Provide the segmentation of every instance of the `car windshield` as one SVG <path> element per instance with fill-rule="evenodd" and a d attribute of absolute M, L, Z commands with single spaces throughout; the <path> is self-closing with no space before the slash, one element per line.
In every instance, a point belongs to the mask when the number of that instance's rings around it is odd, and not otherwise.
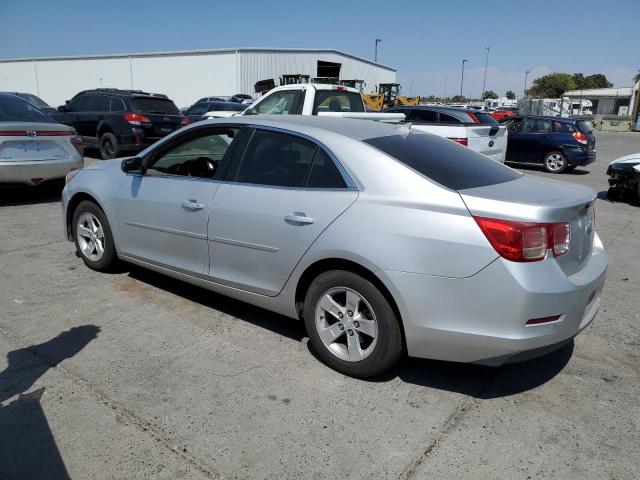
<path fill-rule="evenodd" d="M 34 105 L 17 97 L 11 98 L 4 97 L 0 99 L 0 121 L 25 122 L 57 123 L 54 119 L 43 113 Z"/>
<path fill-rule="evenodd" d="M 18 96 L 40 108 L 51 108 L 48 104 L 38 97 L 34 95 L 25 93 L 20 93 L 22 94 L 18 94 Z"/>
<path fill-rule="evenodd" d="M 153 113 L 169 115 L 179 115 L 179 111 L 175 104 L 171 100 L 155 97 L 138 97 L 131 100 L 134 111 L 141 113 Z"/>
<path fill-rule="evenodd" d="M 511 181 L 521 177 L 520 173 L 466 147 L 461 146 L 450 140 L 426 134 L 409 133 L 405 135 L 395 135 L 366 139 L 364 142 L 382 151 L 421 174 L 449 189 L 460 190 L 485 186 Z"/>
<path fill-rule="evenodd" d="M 584 133 L 591 133 L 592 131 L 590 124 L 587 121 L 583 120 L 577 120 L 576 125 L 581 132 Z"/>

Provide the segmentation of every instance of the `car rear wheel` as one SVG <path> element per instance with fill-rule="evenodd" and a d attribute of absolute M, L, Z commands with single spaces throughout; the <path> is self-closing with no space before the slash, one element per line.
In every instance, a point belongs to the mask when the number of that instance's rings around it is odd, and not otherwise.
<path fill-rule="evenodd" d="M 74 241 L 78 252 L 86 265 L 93 270 L 102 271 L 110 271 L 116 263 L 117 259 L 113 238 L 108 221 L 103 211 L 94 203 L 90 201 L 83 201 L 78 205 L 73 214 L 72 224 Z"/>
<path fill-rule="evenodd" d="M 554 173 L 561 173 L 565 171 L 568 166 L 568 162 L 565 155 L 559 151 L 553 151 L 546 154 L 544 158 L 544 167 L 547 172 Z"/>
<path fill-rule="evenodd" d="M 99 145 L 101 157 L 104 161 L 105 160 L 111 159 L 119 157 L 121 152 L 117 137 L 110 132 L 105 132 L 100 138 Z"/>
<path fill-rule="evenodd" d="M 366 279 L 352 272 L 335 270 L 323 273 L 314 280 L 306 294 L 304 312 L 305 325 L 312 345 L 320 358 L 331 367 L 340 372 L 353 377 L 365 378 L 381 374 L 395 364 L 399 359 L 403 351 L 402 337 L 399 323 L 393 309 L 385 297 L 376 286 Z"/>

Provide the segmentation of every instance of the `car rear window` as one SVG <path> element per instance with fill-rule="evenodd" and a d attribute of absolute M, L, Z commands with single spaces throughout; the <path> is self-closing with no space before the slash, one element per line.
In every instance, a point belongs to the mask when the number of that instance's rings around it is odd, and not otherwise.
<path fill-rule="evenodd" d="M 4 98 L 0 99 L 0 121 L 21 122 L 32 122 L 55 123 L 57 122 L 47 115 L 43 113 L 34 105 L 25 100 L 15 97 L 12 99 Z"/>
<path fill-rule="evenodd" d="M 43 100 L 38 97 L 34 95 L 30 94 L 26 93 L 28 94 L 19 94 L 18 96 L 24 99 L 33 104 L 39 108 L 50 108 L 48 104 L 46 104 Z"/>
<path fill-rule="evenodd" d="M 421 174 L 449 189 L 458 190 L 480 187 L 511 181 L 520 178 L 521 174 L 514 170 L 458 144 L 450 140 L 432 135 L 424 134 L 410 133 L 406 135 L 396 135 L 372 138 L 363 141 L 382 151 Z"/>
<path fill-rule="evenodd" d="M 144 98 L 137 97 L 139 98 L 132 98 L 131 102 L 133 110 L 140 113 L 153 113 L 171 115 L 179 115 L 179 111 L 175 104 L 171 100 L 154 97 Z"/>
<path fill-rule="evenodd" d="M 588 121 L 582 120 L 578 120 L 576 123 L 577 128 L 583 133 L 591 133 L 592 131 L 591 126 Z"/>
<path fill-rule="evenodd" d="M 364 105 L 361 97 L 359 93 L 346 91 L 334 90 L 316 90 L 314 109 L 314 114 L 321 112 L 364 112 Z"/>

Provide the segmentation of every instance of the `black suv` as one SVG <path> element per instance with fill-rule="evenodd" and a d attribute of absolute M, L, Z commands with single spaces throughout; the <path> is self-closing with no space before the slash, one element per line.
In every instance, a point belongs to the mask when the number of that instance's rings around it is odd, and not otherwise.
<path fill-rule="evenodd" d="M 85 146 L 89 148 L 99 148 L 102 159 L 116 158 L 126 152 L 137 152 L 184 125 L 189 123 L 188 119 L 181 114 L 175 104 L 164 95 L 147 93 L 139 90 L 95 89 L 80 92 L 62 106 L 58 107 L 58 112 L 53 115 L 57 121 L 75 128 L 78 133 L 83 136 Z"/>

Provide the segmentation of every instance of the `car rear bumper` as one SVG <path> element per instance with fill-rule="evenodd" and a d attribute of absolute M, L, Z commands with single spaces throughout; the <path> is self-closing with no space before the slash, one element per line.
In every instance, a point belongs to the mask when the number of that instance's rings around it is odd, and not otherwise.
<path fill-rule="evenodd" d="M 596 149 L 595 149 L 566 150 L 567 158 L 570 165 L 577 166 L 584 166 L 592 163 L 596 161 Z"/>
<path fill-rule="evenodd" d="M 78 154 L 66 159 L 60 159 L 29 161 L 0 161 L 0 184 L 20 184 L 32 186 L 44 182 L 51 180 L 64 178 L 70 170 L 83 168 L 83 158 Z"/>
<path fill-rule="evenodd" d="M 475 275 L 462 279 L 456 279 L 392 271 L 385 271 L 395 293 L 403 320 L 408 351 L 411 356 L 451 361 L 480 363 L 495 366 L 543 354 L 561 346 L 588 326 L 594 319 L 600 305 L 600 296 L 606 273 L 607 255 L 600 240 L 596 235 L 592 254 L 584 269 L 568 277 L 553 258 L 534 263 L 515 263 L 499 258 Z M 526 326 L 526 320 L 561 315 L 560 319 L 552 323 Z"/>

